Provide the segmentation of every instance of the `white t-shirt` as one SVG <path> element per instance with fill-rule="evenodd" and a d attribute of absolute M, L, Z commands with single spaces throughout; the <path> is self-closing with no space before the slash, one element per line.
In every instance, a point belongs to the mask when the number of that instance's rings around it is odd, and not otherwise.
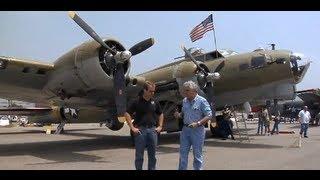
<path fill-rule="evenodd" d="M 302 110 L 300 111 L 298 116 L 299 116 L 301 124 L 302 123 L 309 123 L 310 119 L 311 119 L 311 115 L 310 115 L 309 111 L 306 111 Z"/>

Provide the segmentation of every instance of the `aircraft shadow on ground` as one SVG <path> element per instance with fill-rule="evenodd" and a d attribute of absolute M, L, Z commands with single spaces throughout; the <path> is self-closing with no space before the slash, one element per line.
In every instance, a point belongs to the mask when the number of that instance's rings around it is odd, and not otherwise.
<path fill-rule="evenodd" d="M 104 150 L 122 148 L 127 148 L 134 151 L 130 136 L 107 135 L 101 134 L 93 134 L 81 132 L 76 132 L 81 130 L 79 130 L 69 131 L 68 129 L 67 133 L 61 136 L 69 135 L 72 136 L 89 137 L 93 139 L 62 140 L 58 141 L 21 143 L 9 144 L 0 144 L 0 156 L 11 156 L 28 155 L 54 162 L 36 163 L 37 164 L 49 164 L 71 162 L 109 162 L 107 161 L 101 161 L 106 156 L 100 157 L 101 156 L 83 154 L 82 152 L 98 150 Z M 205 146 L 227 147 L 240 148 L 280 148 L 281 146 L 266 145 L 262 144 L 240 143 L 236 141 L 230 141 L 218 142 L 221 140 L 215 140 L 211 138 L 210 131 L 206 131 L 206 139 Z M 161 134 L 159 141 L 159 146 L 157 152 L 158 154 L 177 153 L 179 152 L 179 133 L 170 133 L 168 134 Z M 174 147 L 167 146 L 171 144 L 176 145 Z M 31 165 L 36 165 L 34 164 L 28 164 Z"/>
<path fill-rule="evenodd" d="M 98 162 L 102 157 L 97 156 L 93 155 L 82 154 L 81 152 L 88 151 L 101 150 L 105 150 L 115 148 L 128 148 L 128 137 L 114 136 L 107 136 L 103 137 L 91 139 L 71 140 L 54 141 L 46 142 L 39 142 L 11 144 L 0 144 L 0 156 L 10 156 L 29 155 L 58 163 L 73 162 Z M 49 162 L 48 164 L 53 163 Z"/>
<path fill-rule="evenodd" d="M 266 148 L 270 149 L 277 148 L 282 148 L 285 146 L 274 145 L 262 144 L 258 144 L 247 142 L 239 142 L 238 140 L 232 141 L 228 140 L 226 141 L 207 141 L 205 142 L 205 146 L 222 147 L 239 148 L 244 149 L 242 148 L 249 149 Z"/>
<path fill-rule="evenodd" d="M 0 156 L 11 156 L 28 155 L 36 157 L 47 160 L 52 162 L 29 164 L 29 165 L 44 164 L 49 164 L 71 162 L 109 162 L 100 160 L 106 156 L 101 157 L 93 155 L 89 155 L 81 153 L 82 152 L 98 150 L 104 150 L 122 148 L 126 148 L 134 150 L 131 140 L 130 136 L 107 135 L 101 134 L 93 134 L 74 131 L 71 133 L 69 129 L 66 134 L 57 136 L 71 136 L 88 137 L 93 139 L 62 140 L 60 141 L 38 142 L 21 143 L 7 144 L 0 144 Z M 179 143 L 179 137 L 177 133 L 171 134 L 164 134 L 161 136 L 160 145 L 166 144 Z M 171 153 L 178 152 L 177 148 L 172 149 L 171 151 L 169 147 L 159 147 L 159 153 Z M 25 133 L 28 134 L 29 132 Z"/>
<path fill-rule="evenodd" d="M 33 129 L 31 130 L 24 130 L 20 132 L 0 132 L 0 138 L 2 134 L 3 135 L 9 135 L 13 134 L 11 135 L 18 134 L 40 134 L 46 132 L 43 130 L 37 130 Z M 77 131 L 81 131 L 96 130 L 100 128 L 90 128 L 88 129 L 73 129 L 67 130 L 68 132 L 71 131 L 69 132 Z M 54 130 L 51 132 L 53 133 L 56 131 Z"/>

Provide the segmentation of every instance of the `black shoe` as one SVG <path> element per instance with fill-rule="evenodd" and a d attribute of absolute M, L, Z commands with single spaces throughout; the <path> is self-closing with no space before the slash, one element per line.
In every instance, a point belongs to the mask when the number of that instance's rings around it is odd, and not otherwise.
<path fill-rule="evenodd" d="M 226 138 L 222 138 L 222 140 L 226 140 Z"/>
<path fill-rule="evenodd" d="M 308 138 L 308 136 L 304 136 L 304 138 Z"/>

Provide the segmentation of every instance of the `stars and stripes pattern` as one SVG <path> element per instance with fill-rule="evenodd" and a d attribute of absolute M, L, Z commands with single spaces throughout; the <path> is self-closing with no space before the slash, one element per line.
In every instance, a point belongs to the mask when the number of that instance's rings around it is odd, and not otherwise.
<path fill-rule="evenodd" d="M 213 23 L 213 19 L 212 14 L 207 17 L 207 18 L 194 28 L 193 29 L 190 33 L 190 37 L 192 42 L 194 42 L 202 38 L 205 33 L 209 31 L 214 29 Z"/>

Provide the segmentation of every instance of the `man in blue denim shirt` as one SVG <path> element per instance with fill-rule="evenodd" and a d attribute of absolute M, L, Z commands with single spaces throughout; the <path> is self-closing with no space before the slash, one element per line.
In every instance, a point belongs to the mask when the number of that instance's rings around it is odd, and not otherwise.
<path fill-rule="evenodd" d="M 181 114 L 177 112 L 173 115 L 177 118 L 183 117 L 183 123 L 184 123 L 180 137 L 180 151 L 179 166 L 179 170 L 186 170 L 188 163 L 188 154 L 192 145 L 194 157 L 193 166 L 194 170 L 203 170 L 203 156 L 202 151 L 204 143 L 205 137 L 205 130 L 204 125 L 210 118 L 211 120 L 212 112 L 210 106 L 206 99 L 202 97 L 197 94 L 198 86 L 193 81 L 188 81 L 183 84 L 183 94 L 185 97 L 183 100 L 183 105 Z"/>

